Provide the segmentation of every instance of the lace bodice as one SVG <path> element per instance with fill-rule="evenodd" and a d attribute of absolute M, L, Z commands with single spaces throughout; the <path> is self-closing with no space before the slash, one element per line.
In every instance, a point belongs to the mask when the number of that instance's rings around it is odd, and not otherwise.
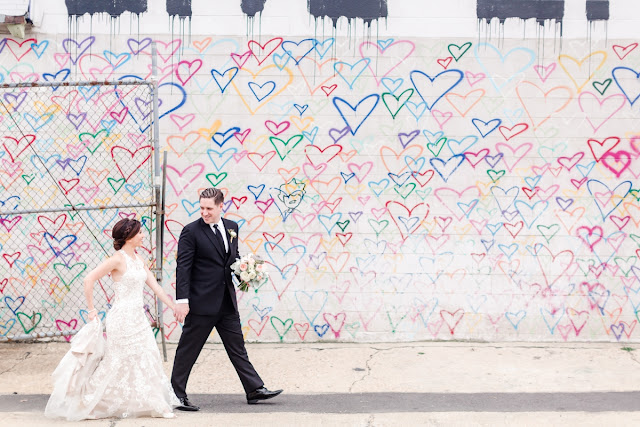
<path fill-rule="evenodd" d="M 120 279 L 113 284 L 115 297 L 106 317 L 106 342 L 104 356 L 99 362 L 94 372 L 84 372 L 81 378 L 73 379 L 83 387 L 78 393 L 69 393 L 69 378 L 73 378 L 73 365 L 63 359 L 54 390 L 44 413 L 49 417 L 60 417 L 69 420 L 91 419 L 96 418 L 144 416 L 163 416 L 171 413 L 172 407 L 180 404 L 164 372 L 155 337 L 145 313 L 143 299 L 143 289 L 147 274 L 142 260 L 137 256 L 133 258 L 120 249 L 119 253 L 126 259 L 126 270 Z"/>
<path fill-rule="evenodd" d="M 119 281 L 115 281 L 113 285 L 115 296 L 114 304 L 122 305 L 123 304 L 143 307 L 143 288 L 145 283 L 146 277 L 143 261 L 136 255 L 135 259 L 131 257 L 124 251 L 120 249 L 119 253 L 126 259 L 126 270 Z"/>

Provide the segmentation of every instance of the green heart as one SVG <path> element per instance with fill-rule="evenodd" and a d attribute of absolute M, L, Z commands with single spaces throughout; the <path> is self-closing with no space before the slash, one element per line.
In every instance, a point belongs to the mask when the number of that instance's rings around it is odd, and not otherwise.
<path fill-rule="evenodd" d="M 633 256 L 628 256 L 630 257 L 615 257 L 614 260 L 615 264 L 619 267 L 622 272 L 624 273 L 625 277 L 628 277 L 632 267 L 634 266 L 637 260 L 637 257 Z M 626 267 L 626 272 L 625 270 Z"/>
<path fill-rule="evenodd" d="M 368 222 L 371 227 L 376 234 L 377 237 L 386 229 L 389 224 L 389 220 L 384 220 L 378 221 L 373 219 L 369 219 Z"/>
<path fill-rule="evenodd" d="M 126 182 L 125 178 L 116 179 L 111 177 L 107 178 L 107 180 L 115 194 L 119 193 L 118 192 L 123 186 Z"/>
<path fill-rule="evenodd" d="M 226 172 L 222 172 L 219 174 L 212 173 L 206 174 L 206 179 L 211 183 L 213 187 L 217 187 L 220 183 L 226 179 L 228 175 Z"/>
<path fill-rule="evenodd" d="M 640 248 L 640 236 L 635 234 L 630 234 L 629 236 Z"/>
<path fill-rule="evenodd" d="M 394 120 L 396 116 L 413 94 L 414 90 L 412 89 L 406 89 L 397 97 L 391 93 L 386 92 L 382 94 L 382 99 L 385 106 L 392 116 Z M 387 100 L 388 98 L 390 102 L 392 97 L 395 102 L 395 112 L 391 109 Z M 408 91 L 408 94 L 405 98 L 405 95 Z"/>
<path fill-rule="evenodd" d="M 77 263 L 70 267 L 65 264 L 60 263 L 56 263 L 52 266 L 54 270 L 58 276 L 60 278 L 67 288 L 70 288 L 73 283 L 86 269 L 87 265 L 83 263 Z M 67 274 L 63 274 L 64 269 L 68 271 L 74 276 L 69 280 Z M 74 273 L 74 270 L 76 270 L 79 269 L 78 273 Z M 65 276 L 67 277 L 65 280 Z"/>
<path fill-rule="evenodd" d="M 269 139 L 282 161 L 288 155 L 302 140 L 304 135 L 298 134 L 288 139 L 286 142 L 283 140 L 276 137 L 270 137 Z"/>
<path fill-rule="evenodd" d="M 444 137 L 439 138 L 435 143 L 428 143 L 427 145 L 427 149 L 435 156 L 433 157 L 438 157 L 438 156 L 442 150 L 448 138 Z"/>
<path fill-rule="evenodd" d="M 487 172 L 493 183 L 495 183 L 502 177 L 506 174 L 506 171 L 504 170 L 497 171 L 492 169 L 488 169 Z"/>
<path fill-rule="evenodd" d="M 430 187 L 427 188 L 422 190 L 416 190 L 416 194 L 423 200 L 425 200 L 428 195 L 432 192 L 432 188 Z"/>
<path fill-rule="evenodd" d="M 105 137 L 108 137 L 109 133 L 106 129 L 102 129 L 95 134 L 89 133 L 91 132 L 86 132 L 79 134 L 79 141 L 83 143 L 83 137 L 89 136 L 92 138 L 95 145 L 86 145 L 88 149 L 93 155 L 99 147 L 103 144 Z M 97 137 L 104 132 L 106 136 L 102 138 L 98 141 L 96 141 Z"/>
<path fill-rule="evenodd" d="M 576 263 L 581 271 L 586 277 L 589 273 L 589 267 L 593 265 L 595 265 L 595 261 L 592 259 L 584 259 L 576 258 Z M 583 264 L 586 264 L 586 270 L 584 267 L 583 269 Z"/>
<path fill-rule="evenodd" d="M 392 329 L 391 332 L 394 333 L 396 332 L 398 326 L 407 315 L 408 313 L 403 314 L 394 324 L 391 313 L 387 310 L 386 312 L 390 325 Z M 393 311 L 396 316 L 394 317 L 397 317 L 397 308 L 394 306 L 392 306 L 394 310 Z"/>
<path fill-rule="evenodd" d="M 79 214 L 79 211 L 70 210 L 69 213 L 69 214 L 72 220 L 73 219 Z M 85 206 L 85 204 L 84 203 L 80 203 L 73 206 L 80 207 Z M 63 207 L 71 208 L 72 206 L 73 205 L 68 204 L 64 204 Z"/>
<path fill-rule="evenodd" d="M 551 240 L 556 234 L 557 234 L 560 229 L 560 227 L 558 224 L 554 224 L 550 226 L 540 225 L 538 225 L 537 228 L 540 233 L 545 239 L 549 244 Z"/>
<path fill-rule="evenodd" d="M 613 79 L 609 78 L 601 82 L 595 81 L 592 84 L 595 89 L 603 96 L 612 82 L 612 80 Z"/>
<path fill-rule="evenodd" d="M 64 301 L 59 304 L 54 302 L 52 303 L 42 299 L 41 302 L 41 308 L 45 314 L 47 314 L 49 318 L 53 323 L 55 320 L 60 314 L 65 306 Z"/>
<path fill-rule="evenodd" d="M 449 53 L 452 55 L 456 62 L 469 50 L 473 43 L 469 42 L 465 42 L 462 46 L 459 46 L 455 44 L 449 44 L 447 50 L 448 48 Z M 450 48 L 454 47 L 458 49 L 459 55 L 456 56 L 454 53 Z"/>
<path fill-rule="evenodd" d="M 344 328 L 351 336 L 355 338 L 355 336 L 361 325 L 360 326 L 360 322 L 356 322 L 349 324 L 345 324 Z"/>
<path fill-rule="evenodd" d="M 290 318 L 286 319 L 284 322 L 279 318 L 273 315 L 270 319 L 270 323 L 280 338 L 280 341 L 283 341 L 284 337 L 289 331 L 293 325 L 294 321 Z"/>
<path fill-rule="evenodd" d="M 154 224 L 156 220 L 155 216 L 151 217 L 147 216 L 142 216 L 141 219 L 143 226 L 147 231 L 149 234 L 156 230 Z M 151 223 L 151 227 L 150 229 L 148 225 L 150 223 Z"/>
<path fill-rule="evenodd" d="M 31 332 L 35 329 L 42 319 L 42 314 L 38 312 L 34 312 L 32 316 L 30 316 L 22 312 L 17 312 L 17 318 L 19 322 L 22 326 L 25 333 L 27 334 Z M 27 328 L 25 323 L 30 324 L 31 327 Z M 26 318 L 24 322 L 23 323 L 23 318 Z M 37 321 L 33 320 L 37 317 Z M 28 319 L 28 322 L 25 321 Z"/>
<path fill-rule="evenodd" d="M 413 192 L 416 187 L 416 184 L 411 182 L 404 185 L 400 186 L 397 185 L 395 187 L 394 185 L 394 189 L 398 195 L 400 195 L 403 199 L 407 200 L 405 199 Z"/>
<path fill-rule="evenodd" d="M 340 222 L 341 221 L 336 222 L 336 223 L 343 233 L 348 225 L 349 225 L 350 221 L 351 220 L 347 220 Z"/>
<path fill-rule="evenodd" d="M 632 189 L 628 192 L 637 200 L 635 201 L 640 201 L 640 189 Z"/>
<path fill-rule="evenodd" d="M 27 183 L 28 186 L 35 178 L 35 174 L 24 174 L 20 176 L 24 179 L 23 180 Z"/>

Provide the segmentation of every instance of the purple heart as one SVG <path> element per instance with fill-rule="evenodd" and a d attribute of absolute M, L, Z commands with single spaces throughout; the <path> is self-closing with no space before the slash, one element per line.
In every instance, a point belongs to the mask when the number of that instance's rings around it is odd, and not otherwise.
<path fill-rule="evenodd" d="M 139 41 L 135 39 L 131 38 L 129 39 L 128 39 L 127 43 L 131 52 L 135 55 L 137 55 L 152 43 L 152 39 L 150 38 L 145 38 Z M 134 48 L 133 45 L 137 45 L 137 48 Z"/>
<path fill-rule="evenodd" d="M 398 137 L 403 148 L 404 149 L 412 140 L 416 138 L 416 136 L 420 134 L 420 130 L 415 130 L 407 134 L 405 133 L 400 133 L 399 132 Z"/>
<path fill-rule="evenodd" d="M 134 101 L 136 106 L 138 110 L 142 115 L 143 120 L 147 118 L 151 113 L 151 108 L 149 107 L 152 101 L 151 100 L 147 101 L 141 98 L 137 97 L 136 97 Z M 162 99 L 158 99 L 158 106 L 159 108 L 162 104 Z"/>
<path fill-rule="evenodd" d="M 21 92 L 20 94 L 16 95 L 9 93 L 5 94 L 4 97 L 5 101 L 6 101 L 11 104 L 12 103 L 11 98 L 14 102 L 15 100 L 15 105 L 14 105 L 12 110 L 17 111 L 26 98 L 27 94 L 26 92 Z"/>
<path fill-rule="evenodd" d="M 74 252 L 68 252 L 64 253 L 61 253 L 57 256 L 57 260 L 59 260 L 63 262 L 68 268 L 71 268 L 71 262 L 74 260 L 75 254 Z"/>
<path fill-rule="evenodd" d="M 61 160 L 56 159 L 56 163 L 64 170 L 68 165 L 69 167 L 69 162 L 73 159 L 69 158 L 65 158 L 67 159 Z"/>
<path fill-rule="evenodd" d="M 502 211 L 503 218 L 504 216 L 507 221 L 513 221 L 518 214 L 518 212 L 517 210 L 511 211 L 504 210 L 505 211 Z"/>
<path fill-rule="evenodd" d="M 73 124 L 76 129 L 77 130 L 78 130 L 80 126 L 84 121 L 86 118 L 86 113 L 84 113 L 76 114 L 70 113 L 65 117 Z"/>
<path fill-rule="evenodd" d="M 556 197 L 556 201 L 559 206 L 565 211 L 573 204 L 574 200 L 570 198 L 569 199 L 565 199 L 561 197 Z"/>
<path fill-rule="evenodd" d="M 79 43 L 73 39 L 69 38 L 63 40 L 62 45 L 65 52 L 69 53 L 71 62 L 75 65 L 80 58 L 91 46 L 95 41 L 95 36 L 91 36 L 84 39 L 83 41 Z M 74 53 L 71 53 L 73 49 Z"/>
<path fill-rule="evenodd" d="M 333 139 L 334 143 L 336 143 L 347 134 L 350 130 L 348 126 L 340 130 L 340 129 L 333 128 L 329 130 L 329 136 Z"/>
<path fill-rule="evenodd" d="M 350 212 L 348 213 L 351 218 L 352 218 L 354 222 L 357 222 L 360 217 L 361 216 L 363 212 L 361 211 L 357 211 L 359 212 Z"/>
<path fill-rule="evenodd" d="M 489 166 L 493 168 L 499 163 L 503 156 L 503 153 L 498 153 L 498 154 L 494 156 L 487 155 L 484 159 L 487 164 L 489 164 Z"/>
<path fill-rule="evenodd" d="M 309 259 L 312 265 L 317 269 L 319 269 L 323 261 L 326 257 L 327 253 L 325 250 L 324 252 L 322 252 L 317 255 L 311 254 L 309 255 Z"/>

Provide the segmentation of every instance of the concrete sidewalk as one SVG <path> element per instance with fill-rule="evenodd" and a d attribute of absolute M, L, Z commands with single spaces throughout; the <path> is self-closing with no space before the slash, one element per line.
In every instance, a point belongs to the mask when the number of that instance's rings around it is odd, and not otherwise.
<path fill-rule="evenodd" d="M 145 418 L 89 421 L 78 423 L 53 422 L 42 417 L 51 387 L 49 376 L 68 348 L 67 343 L 0 344 L 0 424 L 4 426 L 62 425 L 119 426 L 270 426 L 333 425 L 358 426 L 415 425 L 640 425 L 640 346 L 615 344 L 566 344 L 508 343 L 504 344 L 430 342 L 424 343 L 372 344 L 248 344 L 250 359 L 269 388 L 283 388 L 285 392 L 274 400 L 247 406 L 240 384 L 221 344 L 207 344 L 190 378 L 188 392 L 191 400 L 203 408 L 199 413 L 177 412 L 179 418 L 171 420 Z M 175 346 L 169 345 L 165 371 L 170 374 Z"/>

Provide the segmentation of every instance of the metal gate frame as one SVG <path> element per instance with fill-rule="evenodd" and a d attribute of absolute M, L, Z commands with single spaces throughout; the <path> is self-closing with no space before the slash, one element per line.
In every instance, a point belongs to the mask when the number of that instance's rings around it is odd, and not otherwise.
<path fill-rule="evenodd" d="M 72 203 L 69 207 L 42 209 L 6 210 L 0 208 L 0 217 L 4 217 L 40 213 L 66 212 L 78 214 L 83 211 L 104 211 L 108 209 L 137 208 L 149 208 L 151 246 L 153 249 L 153 221 L 154 213 L 156 222 L 155 235 L 156 250 L 155 259 L 155 268 L 151 269 L 163 290 L 163 257 L 162 250 L 164 238 L 164 220 L 166 176 L 164 172 L 165 168 L 160 166 L 159 145 L 159 108 L 156 42 L 152 46 L 152 77 L 150 81 L 140 80 L 105 81 L 48 82 L 44 83 L 23 83 L 1 84 L 0 89 L 21 89 L 49 87 L 55 88 L 60 87 L 126 86 L 133 85 L 150 87 L 152 98 L 152 110 L 150 116 L 151 120 L 148 127 L 149 135 L 148 141 L 153 143 L 151 148 L 154 158 L 151 164 L 152 171 L 150 179 L 151 195 L 151 203 L 131 204 L 119 204 L 95 206 L 78 206 Z M 23 340 L 30 340 L 48 337 L 70 336 L 76 334 L 77 330 L 62 330 L 55 332 L 40 332 L 0 336 L 0 342 Z M 166 362 L 166 345 L 163 316 L 163 304 L 154 294 L 153 299 L 155 303 L 155 322 L 161 336 L 164 358 Z M 0 99 L 1 112 L 12 119 L 24 137 L 22 130 L 4 102 Z M 164 154 L 164 166 L 166 166 L 166 153 Z"/>

